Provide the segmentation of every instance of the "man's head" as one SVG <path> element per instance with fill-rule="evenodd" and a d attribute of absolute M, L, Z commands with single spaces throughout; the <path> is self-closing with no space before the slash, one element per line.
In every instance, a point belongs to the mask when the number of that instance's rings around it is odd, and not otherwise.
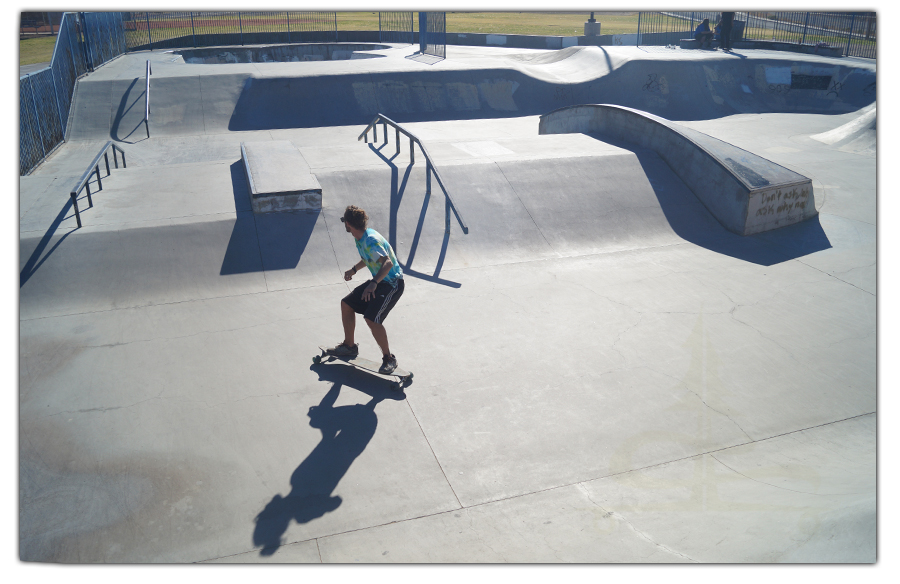
<path fill-rule="evenodd" d="M 368 216 L 364 210 L 354 205 L 350 205 L 345 210 L 343 217 L 341 219 L 348 231 L 350 227 L 362 232 L 367 228 Z"/>

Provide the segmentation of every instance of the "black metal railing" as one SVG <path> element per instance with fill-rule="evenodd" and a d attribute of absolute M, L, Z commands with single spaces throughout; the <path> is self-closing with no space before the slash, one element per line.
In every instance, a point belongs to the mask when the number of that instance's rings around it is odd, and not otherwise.
<path fill-rule="evenodd" d="M 824 45 L 841 48 L 844 56 L 876 57 L 877 14 L 870 12 L 768 12 L 736 12 L 732 37 L 733 41 L 748 40 L 772 41 L 796 44 Z M 638 35 L 637 44 L 645 46 L 677 44 L 679 39 L 690 37 L 698 24 L 704 19 L 709 19 L 710 29 L 714 28 L 721 16 L 721 11 L 668 11 L 664 12 L 640 12 L 638 16 Z"/>
<path fill-rule="evenodd" d="M 397 149 L 396 153 L 400 154 L 400 134 L 404 135 L 410 139 L 410 165 L 415 163 L 414 148 L 417 144 L 426 160 L 426 196 L 431 196 L 431 178 L 433 174 L 445 197 L 445 231 L 449 235 L 451 224 L 451 211 L 465 234 L 468 234 L 468 229 L 443 182 L 443 181 L 426 148 L 419 138 L 392 120 L 379 113 L 359 136 L 357 141 L 362 140 L 368 143 L 368 131 L 373 130 L 373 143 L 378 141 L 378 135 L 377 124 L 382 123 L 384 134 L 384 143 L 388 144 L 388 124 L 395 129 Z"/>
<path fill-rule="evenodd" d="M 79 180 L 70 192 L 70 196 L 74 210 L 78 227 L 82 227 L 77 201 L 79 195 L 82 190 L 86 190 L 89 206 L 93 208 L 90 186 L 90 180 L 93 175 L 96 175 L 98 190 L 102 190 L 102 181 L 100 173 L 100 164 L 101 158 L 105 158 L 105 164 L 108 178 L 111 173 L 108 156 L 109 149 L 113 149 L 115 168 L 118 168 L 118 163 L 117 152 L 122 153 L 122 160 L 123 168 L 127 168 L 124 150 L 109 140 L 97 155 Z"/>
<path fill-rule="evenodd" d="M 379 42 L 415 44 L 415 12 L 379 12 Z"/>
<path fill-rule="evenodd" d="M 238 46 L 257 44 L 312 42 L 337 42 L 337 12 L 265 11 L 202 11 L 198 12 L 124 12 L 123 23 L 128 50 L 165 49 L 189 47 Z"/>

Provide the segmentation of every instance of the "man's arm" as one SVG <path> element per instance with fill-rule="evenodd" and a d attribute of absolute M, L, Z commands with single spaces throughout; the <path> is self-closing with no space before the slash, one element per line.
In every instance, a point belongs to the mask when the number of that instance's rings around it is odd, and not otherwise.
<path fill-rule="evenodd" d="M 380 268 L 374 278 L 376 283 L 381 281 L 385 278 L 392 268 L 393 264 L 389 257 L 384 256 L 384 257 L 379 258 L 378 263 L 380 264 Z"/>
<path fill-rule="evenodd" d="M 370 297 L 374 297 L 375 292 L 377 288 L 377 284 L 384 279 L 390 271 L 393 265 L 389 257 L 383 256 L 378 259 L 378 263 L 380 264 L 380 268 L 370 284 L 366 288 L 363 293 L 363 301 L 369 301 Z"/>
<path fill-rule="evenodd" d="M 357 264 L 354 265 L 351 269 L 346 271 L 344 275 L 346 281 L 350 281 L 355 274 L 361 269 L 365 267 L 366 265 L 364 261 L 360 260 Z"/>

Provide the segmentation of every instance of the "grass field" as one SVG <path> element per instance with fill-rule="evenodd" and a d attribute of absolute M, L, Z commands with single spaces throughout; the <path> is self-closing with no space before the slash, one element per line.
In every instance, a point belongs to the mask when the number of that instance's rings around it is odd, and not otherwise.
<path fill-rule="evenodd" d="M 584 24 L 590 16 L 590 12 L 447 12 L 447 31 L 455 33 L 484 33 L 565 36 L 583 36 Z M 50 61 L 56 37 L 42 37 L 20 41 L 20 66 Z M 637 12 L 595 12 L 595 19 L 601 23 L 602 34 L 634 33 L 637 29 Z M 378 30 L 378 12 L 338 12 L 337 17 L 337 30 Z M 154 29 L 154 34 L 159 34 L 159 38 L 169 38 L 177 35 L 175 29 Z M 238 32 L 238 27 L 224 27 L 217 32 Z M 253 24 L 249 22 L 245 31 L 252 28 Z M 269 26 L 267 30 L 278 30 L 279 28 Z"/>
<path fill-rule="evenodd" d="M 55 35 L 46 37 L 39 37 L 20 41 L 20 66 L 38 63 L 50 62 L 56 39 Z"/>
<path fill-rule="evenodd" d="M 583 36 L 584 24 L 590 16 L 590 12 L 446 12 L 447 33 L 479 33 L 566 36 Z M 638 12 L 595 12 L 595 19 L 601 23 L 601 35 L 637 33 Z M 50 61 L 56 37 L 41 37 L 20 41 L 20 66 Z M 338 30 L 379 30 L 379 12 L 337 12 L 336 25 Z M 241 22 L 244 32 L 287 30 L 287 24 L 272 25 L 273 18 L 271 14 L 243 12 Z M 190 29 L 180 28 L 174 21 L 154 21 L 151 13 L 152 32 L 154 39 L 160 40 L 190 34 Z M 230 17 L 206 15 L 202 17 L 206 26 L 214 27 L 218 33 L 237 33 L 240 29 L 235 23 L 235 16 Z M 753 29 L 745 31 L 747 38 L 767 38 L 763 31 Z M 835 38 L 818 38 L 810 33 L 805 41 L 812 43 L 822 40 L 832 43 L 836 42 Z M 293 30 L 297 29 L 298 16 L 292 16 Z M 129 33 L 146 35 L 146 28 L 143 32 Z"/>

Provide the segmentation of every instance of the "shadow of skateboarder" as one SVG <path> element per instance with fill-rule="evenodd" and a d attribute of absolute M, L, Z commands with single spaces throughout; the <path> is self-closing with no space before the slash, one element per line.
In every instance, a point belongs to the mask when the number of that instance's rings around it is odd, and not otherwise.
<path fill-rule="evenodd" d="M 293 473 L 290 479 L 292 489 L 286 496 L 276 495 L 256 517 L 253 538 L 254 546 L 261 547 L 260 556 L 272 556 L 282 544 L 284 535 L 292 520 L 302 524 L 307 523 L 337 509 L 342 503 L 341 496 L 331 495 L 356 458 L 364 451 L 374 434 L 377 426 L 376 405 L 386 398 L 401 399 L 388 389 L 360 389 L 373 398 L 367 403 L 334 407 L 343 384 L 336 380 L 343 368 L 321 367 L 320 380 L 333 381 L 333 385 L 317 406 L 310 407 L 308 413 L 310 426 L 323 432 L 321 441 Z M 342 375 L 352 381 L 353 375 Z"/>

